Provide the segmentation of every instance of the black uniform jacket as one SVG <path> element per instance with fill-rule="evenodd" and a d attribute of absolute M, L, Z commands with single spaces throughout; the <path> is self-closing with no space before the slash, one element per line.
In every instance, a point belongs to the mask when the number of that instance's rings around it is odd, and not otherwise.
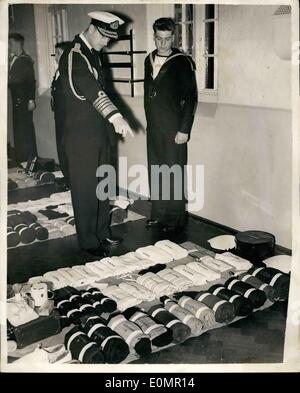
<path fill-rule="evenodd" d="M 20 101 L 27 104 L 29 100 L 35 100 L 35 92 L 36 84 L 33 63 L 33 61 L 30 56 L 23 52 L 21 55 L 16 57 L 12 60 L 8 76 L 9 80 L 8 81 L 9 89 L 10 87 L 13 103 Z"/>
<path fill-rule="evenodd" d="M 172 52 L 163 65 L 155 79 L 152 76 L 154 60 L 157 52 L 156 50 L 148 55 L 145 60 L 144 102 L 148 131 L 162 129 L 176 134 L 178 131 L 184 133 L 190 133 L 192 127 L 197 100 L 197 90 L 195 76 L 195 66 L 192 59 L 177 49 L 172 49 Z"/>
<path fill-rule="evenodd" d="M 102 67 L 100 63 L 98 53 L 95 53 L 88 48 L 80 36 L 76 36 L 70 47 L 62 55 L 59 64 L 59 72 L 65 99 L 65 109 L 66 113 L 65 126 L 66 134 L 75 142 L 79 143 L 85 138 L 92 138 L 97 143 L 101 144 L 109 141 L 114 144 L 116 137 L 112 127 L 108 120 L 114 115 L 119 113 L 117 109 L 105 92 L 104 80 Z"/>

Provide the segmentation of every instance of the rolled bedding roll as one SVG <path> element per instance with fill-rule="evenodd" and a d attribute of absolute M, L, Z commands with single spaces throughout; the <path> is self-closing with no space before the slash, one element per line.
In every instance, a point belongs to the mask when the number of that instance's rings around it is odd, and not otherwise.
<path fill-rule="evenodd" d="M 156 347 L 163 347 L 168 345 L 172 342 L 173 338 L 173 334 L 171 330 L 167 328 L 162 324 L 157 322 L 152 318 L 149 315 L 146 311 L 142 310 L 137 307 L 132 307 L 124 311 L 124 316 L 131 321 L 138 325 L 143 332 L 150 337 L 151 344 Z"/>
<path fill-rule="evenodd" d="M 109 327 L 104 324 L 102 319 L 97 316 L 91 316 L 85 320 L 82 324 L 82 328 L 89 338 L 97 343 L 100 347 L 103 352 L 106 363 L 112 363 L 114 364 L 119 363 L 126 359 L 129 353 L 129 348 L 127 344 L 124 339 Z"/>
<path fill-rule="evenodd" d="M 275 288 L 266 283 L 265 283 L 256 277 L 251 275 L 251 274 L 246 273 L 242 273 L 238 278 L 242 281 L 246 282 L 256 288 L 265 292 L 266 296 L 270 301 L 274 302 L 280 298 L 279 294 L 275 289 Z"/>
<path fill-rule="evenodd" d="M 228 301 L 233 304 L 235 311 L 235 315 L 238 316 L 246 316 L 252 313 L 253 309 L 253 305 L 251 301 L 245 297 L 240 295 L 233 291 L 226 288 L 223 285 L 217 284 L 212 286 L 207 290 L 214 295 L 216 295 L 220 298 Z"/>
<path fill-rule="evenodd" d="M 72 355 L 72 359 L 78 360 L 82 363 L 87 364 L 104 364 L 104 355 L 97 343 L 92 341 L 87 335 L 76 326 L 66 333 L 64 341 L 66 349 L 70 351 Z"/>
<path fill-rule="evenodd" d="M 164 302 L 164 306 L 166 310 L 176 317 L 185 324 L 191 329 L 191 335 L 196 336 L 197 336 L 202 332 L 203 328 L 203 323 L 191 313 L 187 310 L 183 308 L 169 298 L 165 297 L 160 300 Z"/>
<path fill-rule="evenodd" d="M 131 351 L 135 353 L 139 356 L 144 356 L 151 353 L 151 344 L 150 337 L 141 330 L 139 326 L 131 321 L 127 320 L 124 315 L 120 314 L 115 316 L 112 316 L 108 323 L 108 327 L 109 327 L 120 335 L 124 339 Z"/>
<path fill-rule="evenodd" d="M 179 305 L 190 312 L 197 318 L 201 321 L 205 329 L 214 327 L 216 325 L 216 321 L 214 316 L 214 312 L 208 307 L 204 304 L 188 296 L 183 296 L 179 298 L 178 303 Z"/>
<path fill-rule="evenodd" d="M 216 322 L 223 323 L 228 323 L 233 320 L 235 316 L 235 312 L 233 304 L 219 297 L 208 292 L 201 291 L 195 298 L 197 300 L 201 302 L 210 308 L 214 313 L 215 318 Z"/>
<path fill-rule="evenodd" d="M 255 288 L 249 284 L 233 277 L 232 277 L 225 282 L 224 286 L 227 288 L 232 290 L 238 294 L 243 296 L 249 299 L 252 303 L 254 307 L 254 309 L 259 308 L 264 305 L 267 299 L 265 294 L 264 292 L 260 290 Z"/>
<path fill-rule="evenodd" d="M 256 277 L 265 283 L 269 284 L 271 286 L 275 289 L 276 293 L 279 297 L 279 300 L 283 301 L 288 299 L 289 289 L 290 277 L 286 274 L 277 269 L 271 267 L 259 268 L 253 267 L 247 272 Z"/>
<path fill-rule="evenodd" d="M 176 317 L 170 313 L 164 308 L 163 308 L 161 303 L 156 305 L 152 306 L 148 312 L 154 319 L 161 323 L 166 327 L 172 330 L 173 334 L 173 343 L 177 344 L 182 342 L 186 340 L 191 334 L 191 330 L 189 326 L 183 323 Z"/>
<path fill-rule="evenodd" d="M 163 278 L 158 275 L 149 272 L 143 275 L 140 275 L 137 279 L 137 283 L 145 287 L 154 293 L 157 298 L 161 297 L 161 296 L 170 294 L 176 292 L 176 287 L 168 281 L 164 280 Z"/>

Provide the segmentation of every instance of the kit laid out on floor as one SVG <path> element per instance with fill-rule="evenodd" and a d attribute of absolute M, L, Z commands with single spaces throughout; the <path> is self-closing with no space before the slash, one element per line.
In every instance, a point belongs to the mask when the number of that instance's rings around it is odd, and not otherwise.
<path fill-rule="evenodd" d="M 8 248 L 12 248 L 26 245 L 41 241 L 51 240 L 68 236 L 75 235 L 76 233 L 75 221 L 70 191 L 55 193 L 48 198 L 8 205 L 7 230 L 7 240 Z M 120 196 L 118 196 L 111 201 L 110 217 L 111 225 L 115 225 L 144 218 L 144 217 L 128 209 L 129 206 L 133 204 L 133 200 Z"/>
<path fill-rule="evenodd" d="M 225 326 L 249 315 L 253 312 L 270 307 L 274 302 L 288 300 L 290 275 L 268 265 L 255 266 L 246 259 L 229 252 L 217 254 L 189 242 L 178 245 L 168 240 L 164 240 L 118 257 L 107 258 L 71 268 L 62 268 L 31 279 L 25 284 L 14 284 L 8 302 L 8 324 L 9 356 L 25 363 L 27 355 L 33 361 L 49 364 L 62 363 L 127 363 L 172 345 L 178 345 L 190 337 L 196 337 L 211 329 Z"/>

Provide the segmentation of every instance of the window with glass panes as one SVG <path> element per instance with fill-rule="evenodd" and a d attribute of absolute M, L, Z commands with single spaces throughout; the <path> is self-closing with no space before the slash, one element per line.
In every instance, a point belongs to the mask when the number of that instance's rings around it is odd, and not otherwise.
<path fill-rule="evenodd" d="M 190 4 L 175 4 L 175 21 L 176 25 L 175 34 L 175 46 L 180 49 L 185 53 L 189 55 L 193 56 L 194 46 L 194 6 Z"/>

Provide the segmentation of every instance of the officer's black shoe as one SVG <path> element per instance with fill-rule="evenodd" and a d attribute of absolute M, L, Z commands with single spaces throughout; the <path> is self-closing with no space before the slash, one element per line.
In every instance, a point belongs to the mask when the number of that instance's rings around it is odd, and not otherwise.
<path fill-rule="evenodd" d="M 104 257 L 108 256 L 108 252 L 107 247 L 105 247 L 102 245 L 99 246 L 99 247 L 91 249 L 85 249 L 85 250 L 87 253 L 97 257 Z"/>
<path fill-rule="evenodd" d="M 111 236 L 104 238 L 106 239 L 101 240 L 101 245 L 107 248 L 111 247 L 115 247 L 119 245 L 123 240 L 123 238 L 110 235 Z"/>
<path fill-rule="evenodd" d="M 180 233 L 184 231 L 184 226 L 180 225 L 182 226 L 172 226 L 164 225 L 162 231 L 167 234 L 176 234 Z"/>
<path fill-rule="evenodd" d="M 162 225 L 159 221 L 152 219 L 148 219 L 146 222 L 146 227 L 154 227 L 161 228 L 162 226 Z"/>

